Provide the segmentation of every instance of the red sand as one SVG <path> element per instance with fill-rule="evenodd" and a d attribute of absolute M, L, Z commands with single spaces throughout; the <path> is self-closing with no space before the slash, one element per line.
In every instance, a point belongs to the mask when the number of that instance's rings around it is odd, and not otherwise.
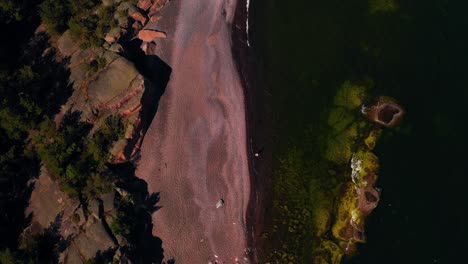
<path fill-rule="evenodd" d="M 208 263 L 212 261 L 231 263 L 247 263 L 246 257 L 247 245 L 246 214 L 250 192 L 250 184 L 247 157 L 245 111 L 243 89 L 231 52 L 231 26 L 236 0 L 216 0 L 190 1 L 172 1 L 163 11 L 161 20 L 157 22 L 157 29 L 168 32 L 168 39 L 159 40 L 157 54 L 172 67 L 171 78 L 165 93 L 161 99 L 158 111 L 147 133 L 142 146 L 141 159 L 138 165 L 137 176 L 147 180 L 150 192 L 160 192 L 161 199 L 158 205 L 163 207 L 153 214 L 154 234 L 162 239 L 165 259 L 175 258 L 176 263 Z M 224 206 L 216 210 L 216 204 L 221 197 L 225 202 Z"/>

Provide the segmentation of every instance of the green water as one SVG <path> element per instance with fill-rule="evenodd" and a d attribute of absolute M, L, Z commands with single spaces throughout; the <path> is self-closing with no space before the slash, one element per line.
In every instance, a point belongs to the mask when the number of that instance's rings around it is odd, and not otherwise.
<path fill-rule="evenodd" d="M 462 257 L 468 246 L 467 238 L 468 203 L 466 187 L 468 182 L 467 141 L 468 88 L 468 17 L 466 13 L 468 2 L 443 0 L 395 1 L 397 7 L 379 11 L 366 0 L 293 1 L 253 1 L 251 13 L 253 21 L 252 34 L 255 49 L 265 81 L 265 87 L 272 95 L 275 137 L 278 143 L 275 150 L 275 158 L 285 157 L 293 146 L 305 151 L 308 159 L 320 157 L 320 141 L 331 100 L 340 86 L 346 80 L 372 79 L 374 86 L 371 93 L 388 95 L 398 99 L 407 108 L 407 115 L 403 124 L 395 130 L 385 130 L 376 148 L 381 164 L 378 186 L 383 188 L 380 204 L 368 221 L 367 230 L 367 244 L 361 246 L 357 255 L 348 263 L 465 263 Z M 270 250 L 284 241 L 294 241 L 294 253 L 305 257 L 296 263 L 307 263 L 312 238 L 306 238 L 311 231 L 304 227 L 305 231 L 298 241 L 287 236 L 296 236 L 286 232 L 268 242 L 266 250 Z M 275 218 L 275 210 L 267 210 L 268 218 Z M 306 195 L 298 186 L 298 196 Z M 294 199 L 281 196 L 282 200 Z"/>

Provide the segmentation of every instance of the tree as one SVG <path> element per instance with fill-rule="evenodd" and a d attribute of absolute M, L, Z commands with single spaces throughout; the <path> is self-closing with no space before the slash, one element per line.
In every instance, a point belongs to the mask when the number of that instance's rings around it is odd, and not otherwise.
<path fill-rule="evenodd" d="M 1 251 L 0 252 L 0 263 L 5 264 L 14 264 L 18 263 L 13 253 L 8 248 Z"/>
<path fill-rule="evenodd" d="M 14 20 L 15 21 L 21 21 L 23 17 L 21 13 L 21 6 L 16 2 L 18 1 L 7 0 L 3 0 L 1 1 L 0 2 L 0 21 L 4 21 L 7 23 L 9 23 Z"/>
<path fill-rule="evenodd" d="M 60 0 L 45 0 L 39 7 L 39 11 L 41 19 L 50 31 L 57 33 L 61 33 L 65 31 L 68 27 L 68 21 L 70 17 L 68 2 Z"/>

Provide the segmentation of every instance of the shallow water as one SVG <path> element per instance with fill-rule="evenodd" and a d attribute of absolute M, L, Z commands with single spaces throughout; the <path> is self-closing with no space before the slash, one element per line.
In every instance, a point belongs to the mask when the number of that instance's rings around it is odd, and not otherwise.
<path fill-rule="evenodd" d="M 380 178 L 377 185 L 383 189 L 380 204 L 368 220 L 367 229 L 368 243 L 360 247 L 359 253 L 347 263 L 461 263 L 464 250 L 468 249 L 467 235 L 468 205 L 465 191 L 468 181 L 468 163 L 466 157 L 468 127 L 466 123 L 468 95 L 468 77 L 466 64 L 468 57 L 468 18 L 464 11 L 468 6 L 468 2 L 441 0 L 398 1 L 399 7 L 395 12 L 371 15 L 368 1 L 351 0 L 347 1 L 299 1 L 289 2 L 273 0 L 267 1 L 256 0 L 252 4 L 251 17 L 252 39 L 265 79 L 265 87 L 273 96 L 275 138 L 281 138 L 275 152 L 277 156 L 292 144 L 306 141 L 302 133 L 307 126 L 320 127 L 320 123 L 332 96 L 343 81 L 367 76 L 374 81 L 373 93 L 391 96 L 398 99 L 406 108 L 407 114 L 402 125 L 394 130 L 386 130 L 377 145 L 376 152 L 381 162 Z"/>

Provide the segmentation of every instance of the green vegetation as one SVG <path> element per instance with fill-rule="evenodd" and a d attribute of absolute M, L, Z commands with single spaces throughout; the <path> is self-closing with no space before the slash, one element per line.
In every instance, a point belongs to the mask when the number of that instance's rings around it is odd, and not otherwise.
<path fill-rule="evenodd" d="M 270 142 L 274 153 L 272 202 L 267 208 L 265 231 L 263 238 L 265 255 L 260 257 L 260 262 L 281 263 L 340 263 L 343 255 L 343 244 L 333 236 L 331 229 L 335 222 L 338 198 L 346 189 L 343 184 L 351 180 L 350 159 L 358 149 L 374 148 L 379 132 L 364 119 L 359 108 L 374 85 L 381 91 L 395 85 L 394 76 L 386 75 L 387 70 L 399 72 L 395 62 L 401 60 L 401 51 L 409 51 L 406 40 L 411 34 L 405 27 L 407 23 L 398 11 L 406 6 L 399 6 L 397 1 L 376 0 L 356 1 L 300 1 L 292 5 L 276 5 L 272 2 L 252 4 L 252 8 L 259 13 L 252 27 L 256 50 L 263 65 L 261 72 L 266 72 L 264 89 L 268 91 L 265 97 L 272 105 L 265 112 L 270 114 L 274 131 L 274 142 Z M 289 226 L 305 227 L 299 232 L 289 232 Z M 405 92 L 411 89 L 399 81 L 398 86 L 407 87 Z"/>
<path fill-rule="evenodd" d="M 97 57 L 97 58 L 93 60 L 85 65 L 85 71 L 90 75 L 95 73 L 104 68 L 107 64 L 107 62 L 105 58 L 103 57 Z"/>
<path fill-rule="evenodd" d="M 0 2 L 0 21 L 4 21 L 8 23 L 9 22 L 13 20 L 16 21 L 20 21 L 23 19 L 22 10 L 21 11 L 22 7 L 18 2 L 19 1 L 9 0 L 3 0 L 1 1 Z"/>
<path fill-rule="evenodd" d="M 68 113 L 58 129 L 52 120 L 47 119 L 39 125 L 39 130 L 34 139 L 34 145 L 42 161 L 43 161 L 51 175 L 60 182 L 62 190 L 72 197 L 94 197 L 106 192 L 110 191 L 112 181 L 105 165 L 110 157 L 109 150 L 113 143 L 123 136 L 124 130 L 123 124 L 119 117 L 111 116 L 105 119 L 97 131 L 89 138 L 87 136 L 91 126 L 78 120 L 80 115 L 76 113 Z"/>
<path fill-rule="evenodd" d="M 53 0 L 44 0 L 40 6 L 39 12 L 41 17 L 42 22 L 46 25 L 48 29 L 54 33 L 63 33 L 67 28 L 67 23 L 70 16 L 70 10 L 67 4 L 67 1 Z"/>
<path fill-rule="evenodd" d="M 66 1 L 56 0 L 45 0 L 40 6 L 40 12 L 41 18 L 49 30 L 55 33 L 62 33 L 69 28 L 72 37 L 81 42 L 81 48 L 85 49 L 94 46 L 100 47 L 104 42 L 103 38 L 110 29 L 117 26 L 117 22 L 114 18 L 115 6 L 104 6 L 100 5 L 100 1 L 92 0 L 70 0 Z"/>
<path fill-rule="evenodd" d="M 7 264 L 14 264 L 19 263 L 16 260 L 16 258 L 11 251 L 8 248 L 1 251 L 0 252 L 0 263 Z"/>
<path fill-rule="evenodd" d="M 21 236 L 19 245 L 17 250 L 14 251 L 8 248 L 0 249 L 0 263 L 5 264 L 22 264 L 45 263 L 57 263 L 58 257 L 58 253 L 62 250 L 61 246 L 66 240 L 59 234 L 57 218 L 50 226 L 41 232 L 33 235 L 29 231 L 25 231 Z"/>
<path fill-rule="evenodd" d="M 369 10 L 371 14 L 386 13 L 390 13 L 398 11 L 399 7 L 397 0 L 369 0 Z"/>
<path fill-rule="evenodd" d="M 325 153 L 326 159 L 334 163 L 342 165 L 350 161 L 354 144 L 358 137 L 358 123 L 356 122 L 356 113 L 363 102 L 366 91 L 371 84 L 371 82 L 361 85 L 353 83 L 349 81 L 345 81 L 334 98 L 332 107 L 331 107 L 327 122 L 330 129 L 325 141 L 327 142 Z"/>
<path fill-rule="evenodd" d="M 110 225 L 111 230 L 114 235 L 121 235 L 125 237 L 127 237 L 131 232 L 135 224 L 134 217 L 135 216 L 128 212 L 133 210 L 133 206 L 132 202 L 128 199 L 124 198 L 123 197 L 119 203 L 119 206 L 116 219 L 114 219 Z"/>
<path fill-rule="evenodd" d="M 2 201 L 0 224 L 4 227 L 0 231 L 0 263 L 57 263 L 59 253 L 69 245 L 60 237 L 58 229 L 62 220 L 59 214 L 55 223 L 41 233 L 33 235 L 23 230 L 30 224 L 29 219 L 25 219 L 24 212 L 28 204 L 33 186 L 28 183 L 37 176 L 42 164 L 49 171 L 51 176 L 69 196 L 78 198 L 84 206 L 88 200 L 113 190 L 116 179 L 123 185 L 121 175 L 109 169 L 108 161 L 111 156 L 109 150 L 114 142 L 124 137 L 124 125 L 120 117 L 110 116 L 100 123 L 92 125 L 81 121 L 79 113 L 66 113 L 58 127 L 54 120 L 55 116 L 71 94 L 70 73 L 67 67 L 67 59 L 57 61 L 54 47 L 50 46 L 49 36 L 43 32 L 33 34 L 39 25 L 38 10 L 50 33 L 59 33 L 69 28 L 70 19 L 75 19 L 79 23 L 87 23 L 83 29 L 77 30 L 74 37 L 85 38 L 81 40 L 84 46 L 98 45 L 107 30 L 117 22 L 113 19 L 114 7 L 99 8 L 98 4 L 102 1 L 55 1 L 51 0 L 37 1 L 6 1 L 0 1 L 0 22 L 8 24 L 6 35 L 10 36 L 2 42 L 0 52 L 0 132 L 0 178 L 3 183 L 1 196 L 5 195 L 9 198 Z M 144 206 L 122 201 L 122 205 L 118 205 L 118 218 L 113 227 L 118 233 L 130 238 L 134 236 L 133 242 L 140 238 L 142 227 L 137 224 L 148 226 L 148 222 L 137 221 L 144 213 L 134 214 L 143 210 Z M 101 56 L 90 63 L 89 70 L 95 73 L 106 66 L 107 61 Z M 78 214 L 74 214 L 71 219 L 74 224 L 84 221 Z M 129 244 L 132 251 L 136 248 Z"/>
<path fill-rule="evenodd" d="M 327 109 L 327 116 L 322 124 L 322 128 L 314 128 L 321 133 L 314 135 L 311 129 L 305 130 L 303 137 L 308 139 L 307 144 L 293 145 L 282 155 L 278 159 L 278 167 L 275 172 L 274 193 L 276 198 L 273 203 L 274 217 L 270 231 L 265 237 L 272 237 L 282 242 L 273 249 L 267 259 L 273 263 L 300 263 L 305 259 L 312 259 L 314 263 L 339 263 L 344 253 L 336 236 L 330 236 L 331 226 L 342 227 L 334 222 L 335 217 L 350 212 L 350 205 L 354 205 L 355 197 L 353 192 L 348 198 L 347 202 L 336 202 L 341 200 L 336 200 L 345 185 L 351 181 L 350 161 L 353 154 L 365 139 L 369 142 L 375 140 L 376 134 L 369 132 L 368 124 L 360 112 L 360 107 L 363 103 L 369 89 L 372 85 L 371 81 L 367 80 L 362 82 L 344 81 L 333 98 L 331 107 Z M 369 155 L 358 154 L 364 158 Z"/>

